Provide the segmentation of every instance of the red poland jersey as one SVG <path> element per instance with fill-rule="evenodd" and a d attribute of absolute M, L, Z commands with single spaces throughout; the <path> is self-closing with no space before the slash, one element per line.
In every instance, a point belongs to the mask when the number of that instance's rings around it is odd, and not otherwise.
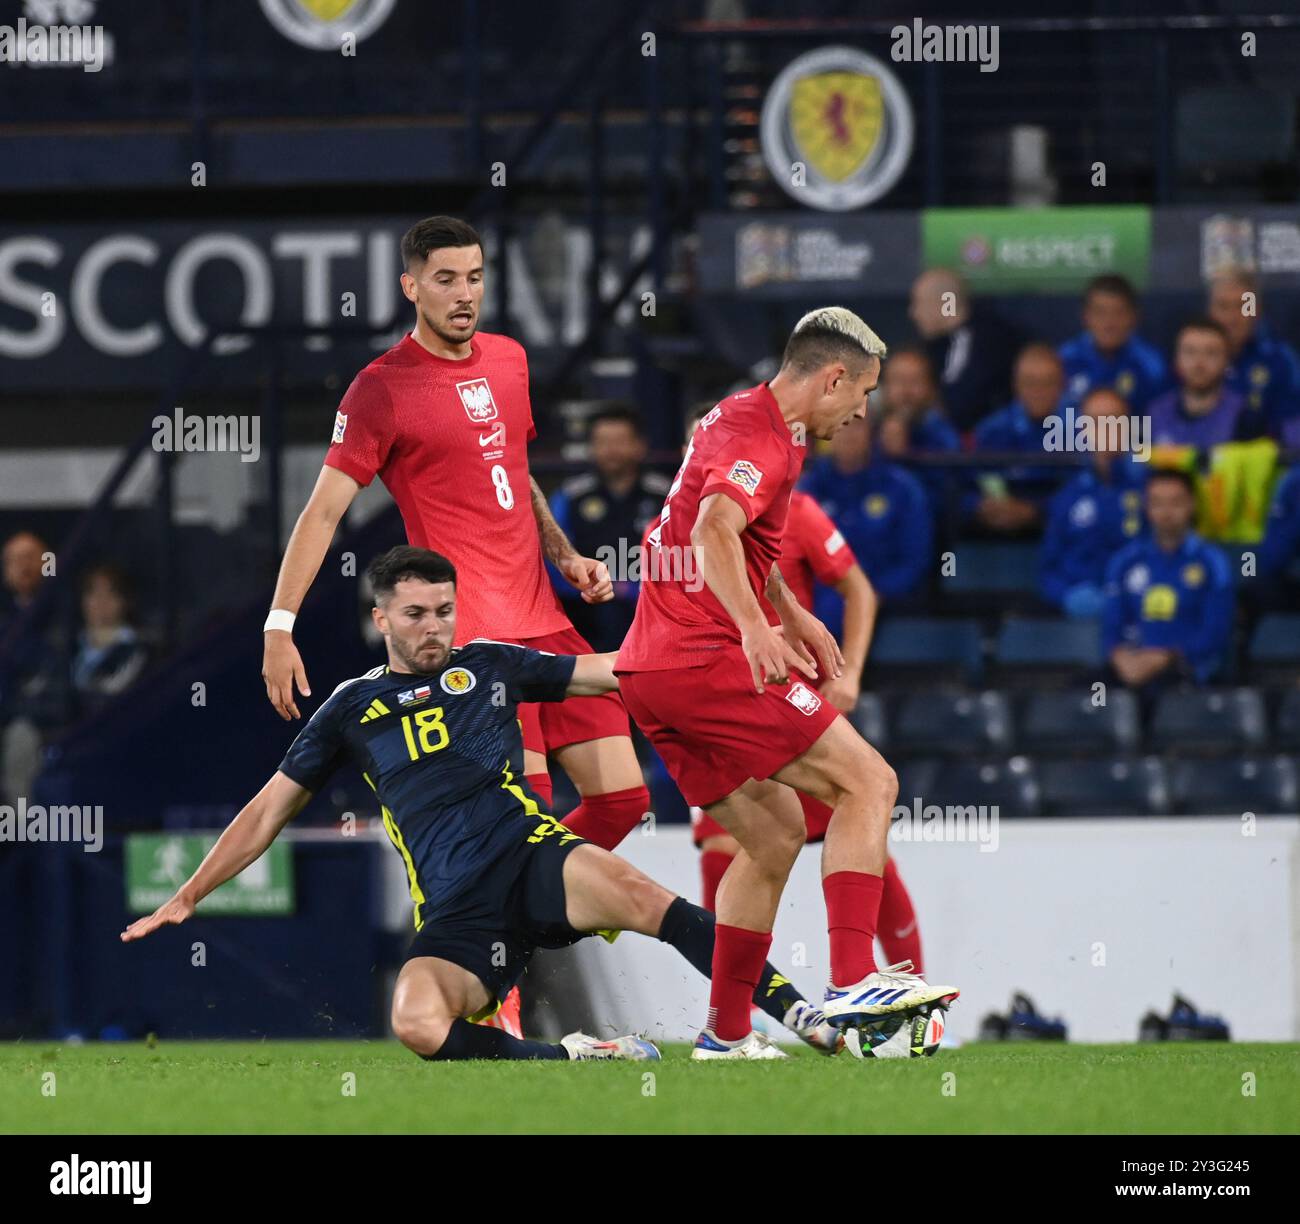
<path fill-rule="evenodd" d="M 410 544 L 435 550 L 450 558 L 458 572 L 456 645 L 480 635 L 501 639 L 536 637 L 567 628 L 569 624 L 547 578 L 532 504 L 526 445 L 536 434 L 530 406 L 526 354 L 521 345 L 505 336 L 479 332 L 471 340 L 471 355 L 462 361 L 436 357 L 409 335 L 358 373 L 341 402 L 325 462 L 365 486 L 378 474 L 399 507 Z"/>
<path fill-rule="evenodd" d="M 791 495 L 779 564 L 781 574 L 797 602 L 806 609 L 812 610 L 815 580 L 826 586 L 835 586 L 855 564 L 855 557 L 838 529 L 812 496 L 796 488 Z M 775 610 L 764 601 L 770 623 L 780 623 Z"/>
<path fill-rule="evenodd" d="M 766 383 L 726 398 L 699 421 L 661 513 L 658 531 L 649 534 L 635 619 L 616 660 L 617 672 L 653 671 L 695 666 L 708 662 L 722 647 L 740 642 L 740 630 L 697 572 L 690 538 L 702 501 L 716 493 L 731 497 L 743 510 L 749 523 L 740 536 L 749 584 L 759 602 L 772 568 L 780 554 L 791 490 L 801 470 L 806 447 L 795 439 Z"/>

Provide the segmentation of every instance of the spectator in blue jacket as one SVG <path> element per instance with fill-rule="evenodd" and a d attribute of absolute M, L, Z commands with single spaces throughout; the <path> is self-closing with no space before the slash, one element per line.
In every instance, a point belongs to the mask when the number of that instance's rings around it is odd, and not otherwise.
<path fill-rule="evenodd" d="M 1203 451 L 1224 443 L 1257 437 L 1262 431 L 1262 415 L 1249 410 L 1245 397 L 1228 388 L 1225 381 L 1229 360 L 1229 339 L 1220 325 L 1211 319 L 1188 322 L 1179 330 L 1175 344 L 1175 364 L 1179 387 L 1156 398 L 1149 406 L 1152 443 L 1157 446 L 1191 446 Z"/>
<path fill-rule="evenodd" d="M 1205 683 L 1219 671 L 1228 648 L 1234 612 L 1234 592 L 1229 565 L 1223 553 L 1191 531 L 1197 500 L 1190 475 L 1174 469 L 1153 469 L 1148 476 L 1145 505 L 1150 531 L 1115 554 L 1107 569 L 1102 631 L 1103 648 L 1115 676 L 1124 684 L 1148 694 L 1180 679 Z"/>
<path fill-rule="evenodd" d="M 843 426 L 830 441 L 830 454 L 810 465 L 800 485 L 818 501 L 837 526 L 882 600 L 899 600 L 919 593 L 931 566 L 934 526 L 929 502 L 922 484 L 902 466 L 872 453 L 872 422 L 858 418 Z"/>
<path fill-rule="evenodd" d="M 974 452 L 1009 453 L 1039 456 L 1046 452 L 1046 422 L 1061 410 L 1064 375 L 1060 359 L 1048 345 L 1037 343 L 1026 346 L 1017 357 L 1014 375 L 1016 400 L 980 423 L 973 435 Z M 1061 468 L 1027 464 L 978 473 L 974 487 L 963 500 L 964 514 L 987 530 L 1001 534 L 1021 534 L 1039 526 L 1047 503 L 1065 474 Z"/>
<path fill-rule="evenodd" d="M 1128 402 L 1133 412 L 1144 412 L 1151 400 L 1168 389 L 1170 381 L 1165 362 L 1158 350 L 1136 334 L 1139 318 L 1139 302 L 1133 286 L 1121 275 L 1105 275 L 1094 278 L 1085 289 L 1082 310 L 1083 332 L 1060 347 L 1067 381 L 1066 394 L 1069 404 L 1079 405 L 1090 390 L 1100 387 L 1113 388 Z"/>
<path fill-rule="evenodd" d="M 1210 317 L 1222 327 L 1228 340 L 1230 361 L 1226 374 L 1227 388 L 1245 397 L 1249 408 L 1261 416 L 1269 433 L 1293 445 L 1300 445 L 1300 358 L 1293 347 L 1273 335 L 1266 321 L 1259 316 L 1258 284 L 1253 274 L 1244 270 L 1230 270 L 1216 278 L 1209 288 L 1207 311 Z"/>
<path fill-rule="evenodd" d="M 1275 488 L 1265 534 L 1259 554 L 1257 571 L 1260 577 L 1270 582 L 1280 581 L 1294 562 L 1300 561 L 1300 466 L 1287 472 Z"/>
<path fill-rule="evenodd" d="M 1121 434 L 1098 427 L 1093 435 L 1097 444 L 1089 468 L 1072 478 L 1050 501 L 1040 557 L 1040 590 L 1044 599 L 1072 617 L 1092 618 L 1101 615 L 1106 568 L 1112 556 L 1144 531 L 1143 493 L 1148 467 L 1114 444 Z M 1120 422 L 1128 419 L 1128 405 L 1115 391 L 1103 388 L 1092 391 L 1081 406 L 1080 413 L 1099 422 L 1110 419 Z"/>
<path fill-rule="evenodd" d="M 938 398 L 938 387 L 930 360 L 922 349 L 902 348 L 892 351 L 882 374 L 882 390 L 886 403 L 886 411 L 880 422 L 876 443 L 884 457 L 901 462 L 920 456 L 960 453 L 961 440 Z M 949 480 L 956 470 L 921 464 L 909 467 L 926 489 L 936 513 L 944 508 Z"/>

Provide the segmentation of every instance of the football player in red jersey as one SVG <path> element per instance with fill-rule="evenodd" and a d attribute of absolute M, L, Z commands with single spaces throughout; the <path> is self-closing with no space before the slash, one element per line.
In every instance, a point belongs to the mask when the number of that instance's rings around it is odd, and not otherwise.
<path fill-rule="evenodd" d="M 813 497 L 797 488 L 792 492 L 779 563 L 781 574 L 798 603 L 811 612 L 815 581 L 835 589 L 844 597 L 843 674 L 837 678 L 823 678 L 817 686 L 821 696 L 842 713 L 851 713 L 860 696 L 860 683 L 880 601 L 839 530 Z M 911 898 L 891 856 L 884 870 L 877 937 L 889 962 L 913 961 L 917 973 L 923 973 L 919 928 Z M 734 838 L 700 807 L 691 808 L 693 842 L 701 852 L 702 906 L 715 910 L 717 885 L 740 847 Z M 798 794 L 804 812 L 807 844 L 818 844 L 824 839 L 832 809 L 808 794 Z M 703 407 L 688 416 L 686 435 L 688 445 L 696 424 L 709 410 Z M 775 609 L 764 599 L 764 609 L 772 625 L 781 624 Z M 656 527 L 658 519 L 647 528 L 647 534 Z"/>
<path fill-rule="evenodd" d="M 636 617 L 615 664 L 627 709 L 653 743 L 688 803 L 704 808 L 740 845 L 719 886 L 709 1018 L 692 1051 L 696 1059 L 771 1058 L 770 1044 L 751 1031 L 749 1009 L 754 983 L 770 948 L 773 920 L 790 868 L 806 836 L 798 789 L 833 808 L 821 856 L 832 966 L 823 1012 L 831 1023 L 856 1028 L 891 1014 L 922 1014 L 957 997 L 956 987 L 929 985 L 906 964 L 877 971 L 873 951 L 897 780 L 887 763 L 813 687 L 818 663 L 828 679 L 842 677 L 844 660 L 832 636 L 791 594 L 777 569 L 791 492 L 802 467 L 808 434 L 826 439 L 851 419 L 864 416 L 886 352 L 883 343 L 855 314 L 840 306 L 811 311 L 793 329 L 780 369 L 770 382 L 729 396 L 700 420 L 650 542 Z M 765 594 L 781 623 L 773 627 L 761 604 Z"/>
<path fill-rule="evenodd" d="M 526 444 L 535 436 L 524 348 L 508 336 L 477 331 L 485 282 L 481 239 L 471 226 L 456 218 L 437 216 L 416 223 L 402 239 L 402 290 L 415 309 L 415 329 L 356 375 L 340 404 L 321 474 L 287 544 L 265 630 L 263 675 L 270 701 L 284 719 L 300 717 L 294 694 L 310 695 L 305 668 L 291 636 L 294 619 L 332 541 L 339 521 L 361 488 L 378 475 L 398 504 L 411 545 L 434 548 L 450 558 L 464 578 L 456 644 L 481 636 L 564 655 L 591 652 L 561 609 L 542 564 L 544 555 L 589 603 L 612 599 L 612 582 L 605 564 L 577 554 L 551 515 L 547 501 L 529 473 Z M 648 811 L 649 797 L 630 737 L 626 713 L 617 692 L 551 706 L 521 705 L 526 781 L 549 811 L 552 796 L 546 756 L 554 757 L 573 781 L 583 800 L 563 821 L 575 833 L 611 851 Z"/>

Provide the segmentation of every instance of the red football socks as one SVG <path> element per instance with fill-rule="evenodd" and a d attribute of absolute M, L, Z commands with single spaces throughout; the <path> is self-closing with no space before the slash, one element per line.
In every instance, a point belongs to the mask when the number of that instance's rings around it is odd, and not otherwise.
<path fill-rule="evenodd" d="M 759 932 L 717 923 L 713 955 L 708 1027 L 717 1038 L 724 1041 L 737 1041 L 746 1038 L 751 1030 L 750 1016 L 752 1003 L 772 940 L 771 932 Z"/>
<path fill-rule="evenodd" d="M 547 772 L 524 775 L 524 780 L 529 787 L 542 801 L 543 808 L 548 814 L 551 810 L 553 799 L 553 787 L 552 780 Z"/>
<path fill-rule="evenodd" d="M 832 984 L 840 987 L 852 985 L 876 970 L 873 947 L 883 887 L 882 877 L 860 872 L 841 871 L 830 874 L 822 880 L 827 912 Z"/>
<path fill-rule="evenodd" d="M 701 903 L 703 908 L 716 913 L 716 896 L 718 887 L 733 857 L 729 854 L 713 850 L 707 850 L 701 853 L 702 898 Z"/>
<path fill-rule="evenodd" d="M 910 895 L 901 879 L 894 860 L 887 861 L 883 877 L 883 887 L 879 907 L 879 927 L 877 935 L 889 964 L 911 959 L 916 974 L 923 974 L 921 943 L 917 919 Z"/>

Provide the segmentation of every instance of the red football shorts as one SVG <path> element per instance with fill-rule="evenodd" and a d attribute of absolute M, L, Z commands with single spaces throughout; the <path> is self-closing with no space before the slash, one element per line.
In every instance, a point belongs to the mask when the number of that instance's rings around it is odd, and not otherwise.
<path fill-rule="evenodd" d="M 571 744 L 603 738 L 630 735 L 628 715 L 618 691 L 597 696 L 570 698 L 562 702 L 522 703 L 517 706 L 524 748 L 545 755 Z M 594 653 L 593 647 L 572 627 L 552 633 L 525 639 L 509 639 L 511 643 L 555 654 L 577 655 Z"/>
<path fill-rule="evenodd" d="M 727 796 L 750 778 L 765 780 L 807 750 L 838 717 L 838 711 L 824 700 L 810 683 L 799 679 L 783 685 L 767 684 L 762 695 L 755 691 L 750 665 L 739 645 L 726 645 L 710 663 L 694 667 L 621 674 L 620 687 L 627 711 L 651 741 L 688 804 L 705 807 Z"/>

